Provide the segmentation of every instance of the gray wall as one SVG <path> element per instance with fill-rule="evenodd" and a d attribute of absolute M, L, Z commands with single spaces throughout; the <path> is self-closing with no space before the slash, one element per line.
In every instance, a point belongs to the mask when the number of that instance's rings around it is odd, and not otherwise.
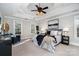
<path fill-rule="evenodd" d="M 9 24 L 10 30 L 9 28 L 9 33 L 11 33 L 15 35 L 15 22 L 22 24 L 21 25 L 21 39 L 23 39 L 32 38 L 36 33 L 36 27 L 37 23 L 34 21 L 32 21 L 28 19 L 24 20 L 25 19 L 12 18 L 14 17 L 10 18 L 12 17 L 6 17 L 3 19 L 6 19 L 8 24 Z M 34 26 L 35 32 L 33 33 L 31 33 L 31 24 L 35 25 Z"/>
<path fill-rule="evenodd" d="M 78 42 L 79 40 L 77 40 L 74 38 L 74 16 L 76 16 L 76 14 L 75 15 L 60 16 L 60 17 L 56 17 L 56 18 L 59 18 L 59 27 L 60 29 L 63 29 L 63 28 L 69 28 L 69 33 L 68 34 L 70 38 L 70 44 L 77 45 L 79 46 L 79 43 Z M 43 22 L 41 20 L 39 24 L 41 30 L 41 28 L 47 28 L 47 25 L 48 25 L 48 20 L 52 20 L 55 19 L 55 17 L 54 18 L 49 18 L 50 19 L 44 20 Z M 76 42 L 77 41 L 77 42 Z"/>

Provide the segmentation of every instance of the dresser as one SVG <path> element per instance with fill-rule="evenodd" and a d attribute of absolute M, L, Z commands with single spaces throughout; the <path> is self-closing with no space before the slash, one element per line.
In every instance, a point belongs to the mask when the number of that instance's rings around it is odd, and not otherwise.
<path fill-rule="evenodd" d="M 0 39 L 0 56 L 11 56 L 12 52 L 11 54 L 12 50 L 11 40 L 1 40 L 1 37 Z"/>

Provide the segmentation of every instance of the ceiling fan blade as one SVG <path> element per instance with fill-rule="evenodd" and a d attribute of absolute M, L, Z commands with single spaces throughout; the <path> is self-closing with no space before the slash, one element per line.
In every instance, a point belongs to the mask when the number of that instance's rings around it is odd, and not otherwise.
<path fill-rule="evenodd" d="M 44 7 L 43 10 L 48 9 L 48 7 Z"/>
<path fill-rule="evenodd" d="M 38 9 L 38 5 L 34 5 L 37 7 Z"/>
<path fill-rule="evenodd" d="M 39 11 L 37 10 L 30 10 L 33 11 Z"/>
<path fill-rule="evenodd" d="M 47 13 L 45 11 L 41 11 L 45 14 Z"/>

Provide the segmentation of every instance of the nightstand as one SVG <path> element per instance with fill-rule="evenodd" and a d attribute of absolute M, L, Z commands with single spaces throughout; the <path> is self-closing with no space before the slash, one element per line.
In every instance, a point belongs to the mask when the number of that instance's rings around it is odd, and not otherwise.
<path fill-rule="evenodd" d="M 60 43 L 64 44 L 69 45 L 69 36 L 62 35 L 62 42 Z"/>

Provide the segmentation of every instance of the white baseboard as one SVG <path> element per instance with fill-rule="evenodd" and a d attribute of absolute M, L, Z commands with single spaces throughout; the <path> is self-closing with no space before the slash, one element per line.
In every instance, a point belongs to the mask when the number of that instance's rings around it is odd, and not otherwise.
<path fill-rule="evenodd" d="M 79 44 L 77 43 L 69 43 L 72 45 L 79 46 Z"/>
<path fill-rule="evenodd" d="M 29 39 L 25 40 L 14 45 L 11 47 L 16 47 L 23 44 L 24 43 L 25 43 L 31 40 L 32 39 Z"/>

